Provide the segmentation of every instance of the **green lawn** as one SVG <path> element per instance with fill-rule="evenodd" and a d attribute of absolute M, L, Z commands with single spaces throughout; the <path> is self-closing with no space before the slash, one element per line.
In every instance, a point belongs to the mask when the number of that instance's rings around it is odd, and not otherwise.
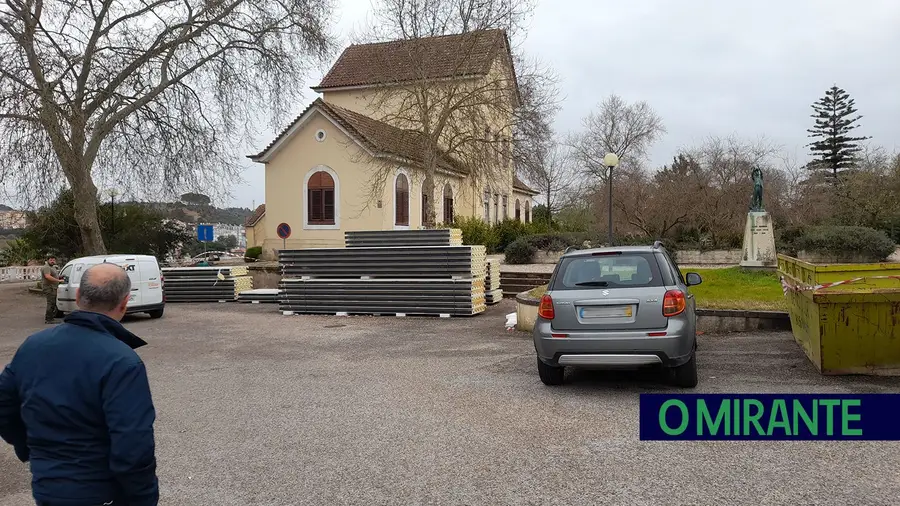
<path fill-rule="evenodd" d="M 782 311 L 787 310 L 787 306 L 780 282 L 776 273 L 770 272 L 746 271 L 738 267 L 720 269 L 683 269 L 683 272 L 691 271 L 700 274 L 703 280 L 702 284 L 689 289 L 696 296 L 698 308 L 721 309 L 770 310 Z"/>
<path fill-rule="evenodd" d="M 738 267 L 721 269 L 692 269 L 682 270 L 699 273 L 703 280 L 703 284 L 689 288 L 696 298 L 698 308 L 719 309 L 769 310 L 784 311 L 787 307 L 778 276 L 773 272 L 745 271 Z M 530 290 L 529 295 L 539 298 L 546 290 L 546 285 Z"/>

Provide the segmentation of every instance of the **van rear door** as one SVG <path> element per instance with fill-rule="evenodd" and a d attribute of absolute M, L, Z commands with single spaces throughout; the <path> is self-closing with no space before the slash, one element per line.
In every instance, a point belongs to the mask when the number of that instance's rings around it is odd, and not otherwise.
<path fill-rule="evenodd" d="M 161 304 L 163 301 L 163 289 L 160 269 L 156 258 L 152 257 L 142 258 L 140 262 L 140 266 L 142 282 L 142 291 L 143 303 L 146 305 Z"/>

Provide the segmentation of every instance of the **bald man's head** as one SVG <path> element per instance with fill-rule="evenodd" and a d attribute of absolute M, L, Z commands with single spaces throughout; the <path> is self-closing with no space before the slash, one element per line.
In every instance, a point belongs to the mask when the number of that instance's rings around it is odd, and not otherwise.
<path fill-rule="evenodd" d="M 104 263 L 95 265 L 87 269 L 82 276 L 77 299 L 78 307 L 83 310 L 104 313 L 118 310 L 127 300 L 131 290 L 131 282 L 124 269 L 114 264 Z"/>

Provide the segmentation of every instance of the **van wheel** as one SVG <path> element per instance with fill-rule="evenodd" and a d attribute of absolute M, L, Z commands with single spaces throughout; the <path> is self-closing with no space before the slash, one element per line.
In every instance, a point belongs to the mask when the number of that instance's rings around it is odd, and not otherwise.
<path fill-rule="evenodd" d="M 147 315 L 149 315 L 151 319 L 158 319 L 162 317 L 164 313 L 164 309 L 157 309 L 159 310 L 148 311 Z"/>
<path fill-rule="evenodd" d="M 538 370 L 541 381 L 546 385 L 551 386 L 555 386 L 563 384 L 564 378 L 564 367 L 548 365 L 538 358 L 537 361 Z"/>
<path fill-rule="evenodd" d="M 697 386 L 698 382 L 698 370 L 696 360 L 696 353 L 692 352 L 690 359 L 685 363 L 671 369 L 673 384 L 676 386 L 684 388 L 693 388 Z"/>
<path fill-rule="evenodd" d="M 55 318 L 63 318 L 65 315 L 66 314 L 62 311 L 58 309 L 56 311 Z"/>

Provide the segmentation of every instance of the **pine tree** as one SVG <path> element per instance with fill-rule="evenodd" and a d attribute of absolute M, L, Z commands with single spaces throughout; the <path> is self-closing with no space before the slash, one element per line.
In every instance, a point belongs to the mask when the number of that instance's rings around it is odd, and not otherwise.
<path fill-rule="evenodd" d="M 815 125 L 812 129 L 808 129 L 809 137 L 819 139 L 807 145 L 814 159 L 807 167 L 812 170 L 828 170 L 827 176 L 836 177 L 840 171 L 852 167 L 857 153 L 861 150 L 858 143 L 871 137 L 851 137 L 849 133 L 860 125 L 855 124 L 862 116 L 856 114 L 855 102 L 846 91 L 834 85 L 826 91 L 824 96 L 812 105 L 814 112 L 811 117 L 815 119 Z"/>

